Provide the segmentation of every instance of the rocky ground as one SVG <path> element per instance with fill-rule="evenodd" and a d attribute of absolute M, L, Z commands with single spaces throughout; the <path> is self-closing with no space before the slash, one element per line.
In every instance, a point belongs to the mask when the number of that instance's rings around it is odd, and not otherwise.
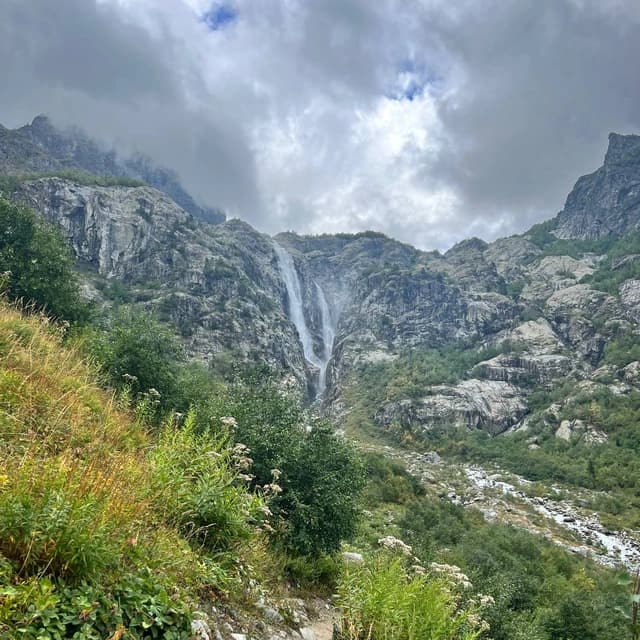
<path fill-rule="evenodd" d="M 610 530 L 602 525 L 597 514 L 582 505 L 587 503 L 591 492 L 571 490 L 571 498 L 557 485 L 549 486 L 545 495 L 538 495 L 539 486 L 515 474 L 505 472 L 499 469 L 454 463 L 442 459 L 435 452 L 425 453 L 408 452 L 386 445 L 379 448 L 388 457 L 401 461 L 413 475 L 420 478 L 430 492 L 443 496 L 455 503 L 480 510 L 487 520 L 495 520 L 511 524 L 544 536 L 573 552 L 590 557 L 597 562 L 610 567 L 623 566 L 632 572 L 640 568 L 640 532 Z"/>

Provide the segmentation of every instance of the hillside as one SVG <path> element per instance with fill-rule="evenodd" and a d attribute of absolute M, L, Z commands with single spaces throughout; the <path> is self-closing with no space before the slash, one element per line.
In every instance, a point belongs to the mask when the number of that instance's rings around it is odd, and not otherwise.
<path fill-rule="evenodd" d="M 194 609 L 220 590 L 238 620 L 260 639 L 266 608 L 292 633 L 286 608 L 294 583 L 316 595 L 327 589 L 341 593 L 343 627 L 382 608 L 377 602 L 367 614 L 357 607 L 356 589 L 378 589 L 383 576 L 422 590 L 439 583 L 430 602 L 440 602 L 444 618 L 457 621 L 442 638 L 618 638 L 621 621 L 605 608 L 607 594 L 625 604 L 612 573 L 582 559 L 583 554 L 610 568 L 633 570 L 640 556 L 637 418 L 640 410 L 640 352 L 638 348 L 640 272 L 638 137 L 612 134 L 603 167 L 578 181 L 559 216 L 518 235 L 488 243 L 473 237 L 443 253 L 421 251 L 375 232 L 306 237 L 284 232 L 272 238 L 235 219 L 214 226 L 197 220 L 159 189 L 138 183 L 104 180 L 101 166 L 84 164 L 95 175 L 67 175 L 47 145 L 37 146 L 26 133 L 1 131 L 0 155 L 5 161 L 2 182 L 8 221 L 30 208 L 72 248 L 84 297 L 92 302 L 93 318 L 77 329 L 101 370 L 98 379 L 75 348 L 62 345 L 58 332 L 4 304 L 7 385 L 0 398 L 6 406 L 7 485 L 1 491 L 9 513 L 26 495 L 45 496 L 34 507 L 35 521 L 48 517 L 48 491 L 77 491 L 61 500 L 87 515 L 69 549 L 82 549 L 89 530 L 104 531 L 104 554 L 95 566 L 75 566 L 44 538 L 41 557 L 31 554 L 35 525 L 24 526 L 22 543 L 0 547 L 18 613 L 28 606 L 21 589 L 61 589 L 68 573 L 118 591 L 127 562 L 148 573 L 174 564 L 177 548 L 184 562 L 152 588 L 160 600 L 175 588 L 180 606 L 166 614 L 188 634 Z M 473 574 L 474 588 L 501 603 L 492 613 L 476 608 L 478 600 L 458 595 L 448 600 L 431 564 L 455 565 Z M 412 542 L 419 567 L 430 566 L 428 584 L 412 582 L 373 549 L 390 535 Z M 204 506 L 186 479 L 192 471 L 216 486 L 234 516 L 230 522 L 215 503 L 197 528 L 182 502 Z M 275 546 L 267 545 L 254 511 L 265 504 L 277 519 Z M 253 468 L 250 479 L 232 463 L 233 443 L 250 446 Z M 367 564 L 358 570 L 339 561 L 339 552 L 350 539 Z M 211 548 L 197 536 L 217 522 L 232 529 Z M 283 496 L 265 496 L 273 468 L 286 473 Z M 365 517 L 356 524 L 360 463 L 366 470 Z M 0 243 L 0 272 L 10 272 L 15 250 Z M 153 483 L 186 482 L 165 506 L 153 502 L 177 488 Z M 492 633 L 468 625 L 467 614 L 491 621 Z M 356 441 L 363 457 L 357 464 L 349 445 L 332 431 Z M 239 595 L 252 583 L 262 584 L 247 604 Z M 30 484 L 34 467 L 42 468 L 42 487 Z M 9 522 L 3 539 L 16 539 L 16 522 Z M 177 480 L 166 475 L 172 463 L 185 472 Z M 100 388 L 97 380 L 118 390 L 116 399 Z M 329 420 L 333 430 L 316 422 L 318 414 Z M 100 493 L 98 477 L 114 490 Z M 149 550 L 149 562 L 138 556 L 137 548 Z M 598 619 L 585 623 L 591 609 L 599 611 Z M 209 473 L 210 454 L 221 462 Z M 480 550 L 491 545 L 497 561 Z M 200 426 L 182 430 L 184 419 Z"/>

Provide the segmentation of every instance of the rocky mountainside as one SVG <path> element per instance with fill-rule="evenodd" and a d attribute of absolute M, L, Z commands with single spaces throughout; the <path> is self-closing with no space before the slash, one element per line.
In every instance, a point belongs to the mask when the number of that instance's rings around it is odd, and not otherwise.
<path fill-rule="evenodd" d="M 640 219 L 640 136 L 611 133 L 609 137 L 609 147 L 602 167 L 590 175 L 581 177 L 568 197 L 563 211 L 558 215 L 557 226 L 554 232 L 559 238 L 584 239 L 599 238 L 612 235 L 619 236 L 638 230 Z"/>
<path fill-rule="evenodd" d="M 105 150 L 80 130 L 73 128 L 63 131 L 56 128 L 46 116 L 39 115 L 29 124 L 13 131 L 0 126 L 0 173 L 48 173 L 65 170 L 77 170 L 93 175 L 137 179 L 162 191 L 186 211 L 201 220 L 218 224 L 226 219 L 224 213 L 216 209 L 200 206 L 182 187 L 176 174 L 170 170 L 156 166 L 148 157 L 138 154 L 127 157 L 119 157 L 114 150 Z"/>
<path fill-rule="evenodd" d="M 335 412 L 349 409 L 365 381 L 377 375 L 377 393 L 367 395 L 371 420 L 380 427 L 425 432 L 449 427 L 480 428 L 494 435 L 544 422 L 561 437 L 603 439 L 596 424 L 561 423 L 562 407 L 573 403 L 572 394 L 539 407 L 539 395 L 570 379 L 575 394 L 626 394 L 640 383 L 640 363 L 607 364 L 605 356 L 625 335 L 636 336 L 640 317 L 640 272 L 631 234 L 639 225 L 640 137 L 612 134 L 603 168 L 578 181 L 559 217 L 524 234 L 489 243 L 474 238 L 460 243 L 445 253 L 423 252 L 374 232 L 303 237 L 287 232 L 272 239 L 235 220 L 216 226 L 202 224 L 161 192 L 150 187 L 92 186 L 61 177 L 25 180 L 13 195 L 64 230 L 87 276 L 87 289 L 94 298 L 108 301 L 123 285 L 126 299 L 152 309 L 176 325 L 194 356 L 210 362 L 232 361 L 265 362 L 284 375 L 291 373 L 310 399 L 318 399 Z M 4 129 L 0 152 L 5 168 L 25 164 Z M 43 151 L 55 145 L 33 143 L 27 156 L 32 169 L 50 169 Z M 452 370 L 438 379 L 430 357 L 448 358 Z M 82 156 L 82 149 L 57 154 Z M 23 140 L 38 135 L 21 131 Z"/>

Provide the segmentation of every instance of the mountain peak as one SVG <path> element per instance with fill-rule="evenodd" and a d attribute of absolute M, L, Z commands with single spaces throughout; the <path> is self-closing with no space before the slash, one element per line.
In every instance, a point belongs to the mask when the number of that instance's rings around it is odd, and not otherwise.
<path fill-rule="evenodd" d="M 604 166 L 624 166 L 629 164 L 640 165 L 640 135 L 629 134 L 625 135 L 612 132 L 609 135 L 609 144 L 604 161 Z"/>
<path fill-rule="evenodd" d="M 579 178 L 567 199 L 564 208 L 558 215 L 556 228 L 553 233 L 559 238 L 568 239 L 596 239 L 610 236 L 617 237 L 640 230 L 640 136 L 609 133 L 609 144 L 605 157 L 603 166 L 591 174 Z"/>

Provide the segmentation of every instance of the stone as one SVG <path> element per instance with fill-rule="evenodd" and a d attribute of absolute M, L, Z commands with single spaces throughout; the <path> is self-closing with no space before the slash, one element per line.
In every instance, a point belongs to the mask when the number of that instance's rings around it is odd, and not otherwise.
<path fill-rule="evenodd" d="M 299 630 L 300 635 L 301 635 L 303 640 L 316 640 L 316 637 L 314 632 L 312 628 L 306 627 L 304 627 Z"/>
<path fill-rule="evenodd" d="M 204 620 L 197 619 L 192 621 L 191 626 L 191 630 L 193 635 L 199 640 L 211 640 L 211 630 L 208 625 Z"/>
<path fill-rule="evenodd" d="M 345 563 L 350 564 L 359 565 L 364 563 L 364 558 L 362 554 L 355 552 L 346 551 L 342 553 L 342 558 Z"/>
<path fill-rule="evenodd" d="M 505 382 L 471 379 L 462 381 L 454 385 L 438 385 L 431 387 L 428 395 L 418 400 L 404 400 L 385 404 L 375 417 L 377 423 L 389 427 L 394 423 L 429 430 L 437 426 L 465 427 L 471 429 L 481 428 L 494 435 L 505 431 L 519 421 L 526 413 L 526 402 L 523 395 L 515 386 Z"/>

